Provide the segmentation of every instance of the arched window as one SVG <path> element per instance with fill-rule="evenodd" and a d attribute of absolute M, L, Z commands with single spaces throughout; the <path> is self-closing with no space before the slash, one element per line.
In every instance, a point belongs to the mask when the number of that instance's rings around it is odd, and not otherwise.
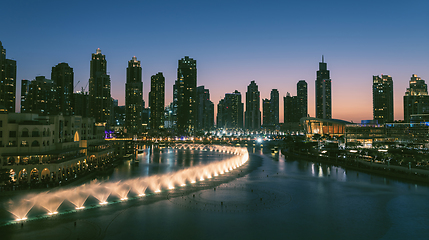
<path fill-rule="evenodd" d="M 32 133 L 32 137 L 40 137 L 39 131 L 36 127 L 35 129 L 33 129 Z"/>
<path fill-rule="evenodd" d="M 35 140 L 35 141 L 32 142 L 31 146 L 34 147 L 39 147 L 40 146 L 39 142 Z"/>
<path fill-rule="evenodd" d="M 22 129 L 21 137 L 29 137 L 29 130 L 27 128 L 23 128 L 25 129 Z"/>

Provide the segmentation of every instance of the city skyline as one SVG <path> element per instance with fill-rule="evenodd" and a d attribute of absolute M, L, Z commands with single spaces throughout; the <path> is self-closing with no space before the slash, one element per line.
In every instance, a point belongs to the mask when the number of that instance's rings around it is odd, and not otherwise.
<path fill-rule="evenodd" d="M 8 9 L 19 9 L 21 14 L 19 18 L 12 17 L 13 11 L 7 11 L 4 16 L 5 22 L 3 31 L 9 33 L 2 36 L 3 47 L 7 50 L 7 57 L 17 61 L 17 93 L 20 93 L 20 80 L 33 79 L 37 76 L 50 76 L 51 67 L 65 61 L 74 70 L 76 90 L 86 85 L 89 77 L 89 54 L 100 48 L 108 61 L 107 71 L 111 77 L 112 97 L 119 100 L 119 105 L 125 105 L 126 62 L 135 55 L 141 60 L 143 69 L 143 98 L 147 103 L 151 75 L 163 71 L 166 81 L 166 106 L 172 101 L 172 86 L 176 78 L 177 60 L 188 55 L 199 62 L 198 85 L 203 85 L 210 90 L 212 102 L 216 103 L 228 92 L 238 91 L 244 93 L 249 82 L 253 80 L 258 84 L 262 99 L 269 98 L 271 89 L 277 88 L 282 98 L 289 92 L 296 96 L 295 83 L 302 79 L 308 82 L 308 114 L 315 116 L 314 98 L 316 73 L 321 55 L 325 55 L 325 61 L 329 63 L 332 82 L 332 118 L 359 121 L 363 119 L 372 119 L 372 103 L 371 88 L 373 75 L 390 75 L 394 80 L 394 120 L 403 119 L 403 97 L 409 82 L 409 76 L 416 74 L 424 80 L 429 79 L 428 61 L 426 57 L 429 48 L 425 42 L 429 33 L 424 31 L 428 18 L 423 11 L 429 4 L 424 1 L 415 1 L 405 4 L 386 2 L 369 3 L 307 2 L 288 5 L 273 3 L 260 4 L 252 2 L 243 6 L 236 2 L 231 3 L 228 11 L 221 8 L 222 3 L 190 3 L 181 4 L 170 2 L 144 4 L 137 6 L 120 6 L 116 10 L 109 4 L 99 5 L 92 3 L 68 6 L 72 14 L 58 14 L 50 4 L 30 3 L 22 6 L 18 3 L 4 3 Z M 194 4 L 192 15 L 196 22 L 196 29 L 189 32 L 187 37 L 178 39 L 172 37 L 180 32 L 173 19 L 178 19 L 187 5 Z M 78 15 L 90 16 L 95 9 L 114 16 L 93 32 L 94 25 L 89 18 L 77 19 Z M 129 31 L 124 16 L 135 16 L 139 18 L 138 31 Z M 165 10 L 165 15 L 171 15 L 160 21 L 149 21 L 154 14 L 149 11 L 157 8 Z M 384 18 L 375 14 L 382 10 L 391 14 L 396 18 Z M 280 101 L 280 122 L 283 122 L 282 101 Z M 379 42 L 373 36 L 389 35 Z M 307 11 L 306 18 L 301 17 L 300 9 Z M 49 35 L 53 28 L 57 29 L 62 26 L 54 35 Z M 130 43 L 127 38 L 142 39 Z M 241 14 L 236 15 L 235 10 L 243 9 Z M 148 39 L 154 35 L 159 38 Z M 15 104 L 19 107 L 19 98 Z M 58 18 L 62 21 L 51 21 Z M 319 24 L 321 19 L 323 27 Z"/>

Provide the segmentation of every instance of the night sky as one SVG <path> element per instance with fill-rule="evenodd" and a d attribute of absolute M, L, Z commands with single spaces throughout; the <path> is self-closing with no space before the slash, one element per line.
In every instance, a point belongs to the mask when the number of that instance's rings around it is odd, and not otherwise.
<path fill-rule="evenodd" d="M 230 1 L 128 1 L 124 3 L 117 1 L 104 1 L 97 3 L 86 1 L 5 1 L 1 3 L 0 40 L 7 51 L 7 58 L 17 60 L 17 106 L 19 106 L 20 85 L 23 78 L 31 80 L 40 75 L 50 78 L 51 68 L 62 61 L 74 68 L 76 91 L 88 84 L 91 55 L 99 47 L 106 56 L 107 66 L 112 82 L 112 97 L 119 100 L 119 105 L 125 105 L 124 98 L 127 62 L 134 56 L 141 61 L 143 70 L 144 98 L 147 108 L 150 76 L 162 71 L 166 79 L 166 105 L 172 101 L 172 87 L 177 75 L 177 61 L 185 55 L 197 60 L 198 84 L 210 89 L 211 99 L 216 105 L 226 92 L 241 91 L 244 103 L 246 89 L 251 80 L 255 80 L 263 98 L 269 98 L 270 90 L 276 87 L 280 93 L 280 121 L 283 122 L 283 97 L 288 92 L 296 96 L 296 83 L 302 79 L 306 80 L 309 88 L 308 111 L 311 116 L 315 115 L 314 85 L 319 62 L 323 54 L 331 72 L 332 86 L 333 118 L 357 121 L 364 119 L 372 119 L 372 75 L 390 74 L 394 80 L 395 119 L 403 119 L 403 96 L 412 74 L 416 74 L 429 82 L 429 0 L 412 1 Z"/>

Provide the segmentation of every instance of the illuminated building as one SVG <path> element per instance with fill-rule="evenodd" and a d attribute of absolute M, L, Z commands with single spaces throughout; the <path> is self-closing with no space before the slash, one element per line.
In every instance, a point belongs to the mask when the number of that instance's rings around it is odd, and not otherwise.
<path fill-rule="evenodd" d="M 29 92 L 29 88 L 30 82 L 31 81 L 23 79 L 21 82 L 21 94 L 20 111 L 21 113 L 25 113 L 28 112 L 28 104 L 26 100 Z"/>
<path fill-rule="evenodd" d="M 162 73 L 160 72 L 155 75 L 151 75 L 151 90 L 149 94 L 150 119 L 150 128 L 154 130 L 158 130 L 159 129 L 164 128 L 164 118 L 165 96 L 165 79 Z"/>
<path fill-rule="evenodd" d="M 332 119 L 332 113 L 331 86 L 330 72 L 327 68 L 327 63 L 324 62 L 324 58 L 322 54 L 322 62 L 319 62 L 319 71 L 317 71 L 316 86 L 315 85 L 316 91 L 316 118 L 328 119 Z"/>
<path fill-rule="evenodd" d="M 243 106 L 241 93 L 236 90 L 232 93 L 226 93 L 224 99 L 221 99 L 218 105 L 217 124 L 217 128 L 224 128 L 243 129 Z"/>
<path fill-rule="evenodd" d="M 14 60 L 6 59 L 6 49 L 4 49 L 0 41 L 0 111 L 5 111 L 11 113 L 15 113 L 16 95 L 16 61 Z"/>
<path fill-rule="evenodd" d="M 58 108 L 57 113 L 61 113 L 66 116 L 73 115 L 73 99 L 74 83 L 73 85 L 74 77 L 73 69 L 66 63 L 60 63 L 52 68 L 51 79 L 55 83 L 57 95 L 57 106 Z M 77 106 L 80 107 L 82 106 Z"/>
<path fill-rule="evenodd" d="M 34 113 L 42 115 L 50 115 L 58 113 L 58 100 L 57 102 L 58 95 L 56 91 L 57 87 L 54 81 L 45 78 L 45 76 L 37 76 L 35 80 L 29 82 L 28 86 L 28 93 L 25 97 L 24 103 L 25 103 L 25 113 Z"/>
<path fill-rule="evenodd" d="M 314 135 L 318 134 L 320 137 L 327 136 L 332 137 L 336 137 L 343 136 L 345 133 L 345 128 L 346 124 L 351 124 L 351 123 L 343 120 L 335 119 L 323 119 L 308 117 L 304 118 L 301 118 L 301 123 L 303 124 L 305 133 L 307 138 L 311 139 Z"/>
<path fill-rule="evenodd" d="M 141 133 L 142 125 L 142 112 L 143 108 L 142 104 L 143 94 L 142 71 L 140 60 L 139 62 L 135 56 L 128 62 L 127 73 L 127 80 L 125 88 L 125 94 L 126 92 L 125 101 L 125 127 L 127 135 L 130 136 L 138 135 Z"/>
<path fill-rule="evenodd" d="M 277 127 L 279 124 L 279 93 L 277 89 L 272 89 L 270 95 L 270 113 L 271 117 L 270 124 L 271 124 L 275 127 Z M 265 126 L 265 122 L 264 120 L 264 124 Z"/>
<path fill-rule="evenodd" d="M 297 84 L 297 102 L 298 108 L 299 110 L 297 114 L 301 117 L 307 117 L 308 113 L 308 96 L 307 83 L 304 81 L 306 80 L 300 80 Z"/>
<path fill-rule="evenodd" d="M 183 133 L 191 135 L 195 132 L 196 110 L 196 98 L 197 76 L 196 60 L 195 60 L 186 56 L 178 61 L 177 78 L 176 83 L 175 81 L 174 91 L 178 91 L 175 95 L 177 104 L 176 110 L 176 125 L 179 133 Z"/>
<path fill-rule="evenodd" d="M 393 82 L 392 78 L 388 75 L 382 75 L 381 77 L 377 76 L 373 76 L 373 85 L 372 89 L 373 95 L 373 119 L 378 121 L 379 124 L 383 124 L 389 122 L 393 122 L 394 118 L 393 111 Z"/>
<path fill-rule="evenodd" d="M 245 123 L 245 128 L 249 130 L 260 130 L 261 126 L 261 121 L 260 100 L 260 93 L 258 89 L 258 87 L 255 81 L 251 81 L 247 88 L 246 97 L 246 102 Z"/>
<path fill-rule="evenodd" d="M 205 89 L 204 86 L 201 86 L 197 87 L 197 93 L 196 104 L 197 108 L 196 113 L 196 126 L 197 130 L 207 130 L 211 129 L 214 125 L 214 105 L 212 101 L 210 101 L 210 96 L 209 89 Z"/>
<path fill-rule="evenodd" d="M 404 122 L 410 122 L 410 116 L 417 114 L 425 114 L 429 113 L 429 98 L 427 88 L 427 84 L 425 84 L 425 81 L 413 74 L 410 81 L 410 87 L 406 89 L 405 95 L 403 99 L 404 103 Z"/>
<path fill-rule="evenodd" d="M 101 50 L 98 48 L 95 53 L 92 54 L 92 58 L 90 62 L 90 68 L 89 91 L 89 104 L 90 112 L 91 116 L 95 118 L 96 122 L 105 122 L 109 123 L 110 119 L 110 112 L 112 105 L 111 94 L 110 90 L 111 88 L 110 77 L 107 73 L 107 62 L 105 58 L 105 55 L 101 54 Z"/>

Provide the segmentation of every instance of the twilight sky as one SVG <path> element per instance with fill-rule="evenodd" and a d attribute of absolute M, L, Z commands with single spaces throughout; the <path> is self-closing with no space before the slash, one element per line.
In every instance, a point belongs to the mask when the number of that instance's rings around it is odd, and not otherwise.
<path fill-rule="evenodd" d="M 283 97 L 288 92 L 296 96 L 296 84 L 301 78 L 308 82 L 308 111 L 311 117 L 315 115 L 315 79 L 322 53 L 331 73 L 332 84 L 333 118 L 358 122 L 362 119 L 372 119 L 372 75 L 390 74 L 394 82 L 395 120 L 403 119 L 403 96 L 413 73 L 429 82 L 429 0 L 393 1 L 364 0 L 360 1 L 237 1 L 231 0 L 203 1 L 127 1 L 123 4 L 115 1 L 6 1 L 2 3 L 0 40 L 7 51 L 7 58 L 17 60 L 17 107 L 19 104 L 21 79 L 31 80 L 40 75 L 50 78 L 52 67 L 61 62 L 66 62 L 74 69 L 76 90 L 86 86 L 89 76 L 91 55 L 99 47 L 105 55 L 112 82 L 112 97 L 119 100 L 119 105 L 125 105 L 124 98 L 127 62 L 134 56 L 141 61 L 143 70 L 144 98 L 147 106 L 151 75 L 162 71 L 166 79 L 166 105 L 172 101 L 172 86 L 177 76 L 177 61 L 186 55 L 197 60 L 198 84 L 210 89 L 211 99 L 216 105 L 226 92 L 240 91 L 244 103 L 247 86 L 254 79 L 258 85 L 262 98 L 269 98 L 270 90 L 276 87 L 280 93 L 280 121 L 283 122 Z"/>

